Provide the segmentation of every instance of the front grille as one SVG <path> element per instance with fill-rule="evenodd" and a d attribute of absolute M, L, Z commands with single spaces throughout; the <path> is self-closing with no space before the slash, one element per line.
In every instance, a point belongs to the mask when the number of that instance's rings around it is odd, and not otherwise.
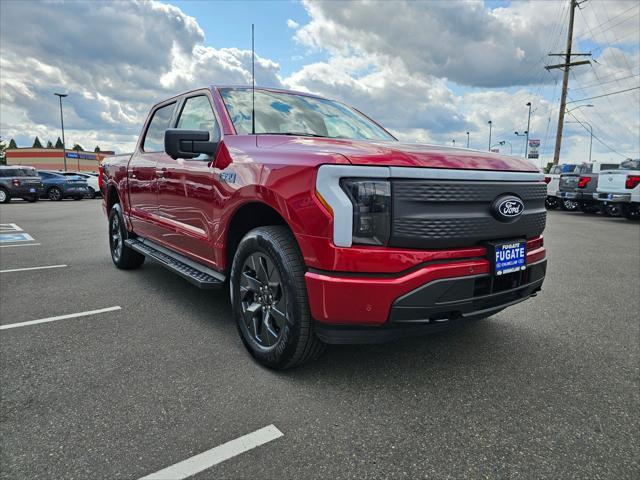
<path fill-rule="evenodd" d="M 546 222 L 546 212 L 544 204 L 547 193 L 546 184 L 538 182 L 511 182 L 397 179 L 392 181 L 393 209 L 392 232 L 390 242 L 391 246 L 407 248 L 444 248 L 474 246 L 489 240 L 531 238 L 539 235 L 543 232 Z M 491 214 L 491 204 L 501 195 L 514 195 L 522 199 L 524 206 L 524 213 L 514 221 L 507 223 L 498 220 Z"/>

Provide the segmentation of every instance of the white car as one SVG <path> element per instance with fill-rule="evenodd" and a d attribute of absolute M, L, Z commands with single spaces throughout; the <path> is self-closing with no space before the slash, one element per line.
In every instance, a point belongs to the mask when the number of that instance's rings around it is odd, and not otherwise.
<path fill-rule="evenodd" d="M 89 191 L 89 194 L 87 194 L 87 197 L 93 199 L 100 194 L 100 189 L 98 183 L 98 176 L 94 175 L 84 172 L 59 172 L 63 175 L 68 176 L 79 176 L 86 180 Z"/>
<path fill-rule="evenodd" d="M 595 199 L 602 203 L 615 203 L 619 205 L 620 213 L 626 218 L 630 220 L 640 220 L 640 159 L 623 161 L 618 170 L 602 172 L 598 183 L 597 190 L 593 195 Z"/>

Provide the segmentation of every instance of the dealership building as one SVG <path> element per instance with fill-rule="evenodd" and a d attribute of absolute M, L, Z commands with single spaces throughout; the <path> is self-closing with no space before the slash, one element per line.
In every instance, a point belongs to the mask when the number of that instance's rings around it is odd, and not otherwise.
<path fill-rule="evenodd" d="M 29 148 L 6 149 L 6 161 L 7 165 L 16 165 L 31 166 L 41 170 L 64 170 L 64 158 L 62 149 Z M 114 155 L 113 151 L 90 152 L 66 150 L 66 171 L 76 171 L 97 172 L 101 161 L 105 156 Z"/>

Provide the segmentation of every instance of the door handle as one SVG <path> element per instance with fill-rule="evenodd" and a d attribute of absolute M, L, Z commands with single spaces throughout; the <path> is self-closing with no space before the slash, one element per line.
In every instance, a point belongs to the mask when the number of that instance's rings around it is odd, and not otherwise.
<path fill-rule="evenodd" d="M 166 168 L 161 168 L 163 169 L 157 169 L 156 172 L 157 177 L 161 178 L 165 178 L 167 170 Z"/>

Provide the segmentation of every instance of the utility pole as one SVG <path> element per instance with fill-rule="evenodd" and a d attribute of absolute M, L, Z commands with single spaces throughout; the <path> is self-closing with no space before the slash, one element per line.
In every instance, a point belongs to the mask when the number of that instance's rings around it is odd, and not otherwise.
<path fill-rule="evenodd" d="M 570 0 L 570 12 L 566 52 L 563 54 L 549 54 L 549 56 L 564 56 L 566 63 L 546 66 L 545 69 L 549 70 L 563 67 L 564 71 L 558 122 L 553 164 L 557 165 L 559 161 L 561 146 L 563 128 L 569 77 L 569 68 L 572 66 L 591 64 L 589 60 L 583 61 L 571 62 L 571 56 L 589 56 L 592 54 L 572 54 L 572 42 L 575 12 L 575 8 L 587 0 L 579 2 L 576 0 Z"/>

